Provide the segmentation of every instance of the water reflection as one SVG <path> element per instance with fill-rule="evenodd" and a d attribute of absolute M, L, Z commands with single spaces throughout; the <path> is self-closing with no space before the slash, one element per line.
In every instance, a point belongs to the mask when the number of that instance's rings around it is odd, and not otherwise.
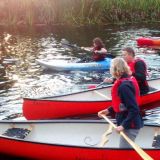
<path fill-rule="evenodd" d="M 31 30 L 26 29 L 22 30 L 1 29 L 0 31 L 1 35 L 8 34 L 14 37 L 14 42 L 10 42 L 7 46 L 8 47 L 1 52 L 1 59 L 0 72 L 1 76 L 0 81 L 0 120 L 12 114 L 18 113 L 22 113 L 22 97 L 39 97 L 55 95 L 76 91 L 87 88 L 87 84 L 98 83 L 102 82 L 105 77 L 110 75 L 108 71 L 104 72 L 72 72 L 60 72 L 45 70 L 40 66 L 35 63 L 35 59 L 55 59 L 69 61 L 75 61 L 80 59 L 85 56 L 90 56 L 91 54 L 79 49 L 82 46 L 90 46 L 94 37 L 98 36 L 103 39 L 109 52 L 116 55 L 120 55 L 122 47 L 132 46 L 136 51 L 137 55 L 145 59 L 149 67 L 149 78 L 155 78 L 160 76 L 160 66 L 159 62 L 160 58 L 159 54 L 151 54 L 146 51 L 153 51 L 145 48 L 138 48 L 135 39 L 142 36 L 155 36 L 159 35 L 158 26 L 149 25 L 145 26 L 141 25 L 142 26 L 121 26 L 85 27 L 81 28 L 71 27 L 62 27 L 62 26 L 50 28 L 38 28 Z M 64 39 L 68 41 L 68 45 L 62 43 Z M 158 108 L 155 112 L 156 115 L 160 109 Z M 154 116 L 150 118 L 150 120 L 156 118 Z M 2 44 L 2 36 L 0 36 L 1 42 Z M 156 119 L 159 119 L 158 115 Z"/>

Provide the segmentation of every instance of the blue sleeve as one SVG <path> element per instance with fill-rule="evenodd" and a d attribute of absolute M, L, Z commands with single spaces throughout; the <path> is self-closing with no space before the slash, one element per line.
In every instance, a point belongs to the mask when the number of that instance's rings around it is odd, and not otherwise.
<path fill-rule="evenodd" d="M 122 103 L 124 104 L 127 109 L 128 113 L 126 118 L 122 121 L 121 125 L 125 128 L 130 125 L 132 121 L 134 118 L 135 117 L 136 117 L 138 113 L 139 115 L 139 109 L 136 101 L 135 94 L 135 90 L 132 84 L 131 83 L 131 87 L 130 85 L 122 84 L 119 88 L 118 92 Z"/>

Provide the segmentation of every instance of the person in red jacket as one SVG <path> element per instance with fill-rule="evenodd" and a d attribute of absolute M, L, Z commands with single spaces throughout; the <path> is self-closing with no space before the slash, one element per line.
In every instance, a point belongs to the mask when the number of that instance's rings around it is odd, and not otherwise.
<path fill-rule="evenodd" d="M 88 51 L 93 53 L 92 57 L 85 57 L 81 59 L 78 63 L 82 62 L 97 61 L 101 61 L 105 59 L 106 58 L 115 58 L 115 56 L 110 53 L 108 53 L 102 40 L 100 39 L 102 38 L 97 37 L 93 39 L 93 46 L 91 47 L 81 47 L 82 50 Z"/>
<path fill-rule="evenodd" d="M 132 74 L 136 79 L 138 83 L 140 89 L 140 93 L 141 95 L 146 94 L 149 90 L 149 88 L 148 83 L 146 79 L 147 75 L 147 68 L 146 64 L 143 60 L 139 58 L 135 58 L 135 54 L 134 50 L 130 47 L 127 47 L 122 50 L 122 55 L 124 59 L 128 64 L 132 72 Z"/>
<path fill-rule="evenodd" d="M 116 129 L 117 132 L 124 131 L 124 132 L 128 137 L 134 141 L 139 132 L 140 128 L 144 127 L 143 126 L 143 123 L 138 105 L 139 93 L 139 89 L 138 84 L 136 80 L 132 75 L 131 77 L 131 72 L 127 64 L 124 60 L 123 58 L 116 58 L 112 60 L 110 71 L 112 75 L 116 80 L 113 85 L 111 94 L 112 96 L 112 106 L 104 110 L 98 112 L 98 116 L 101 117 L 102 114 L 107 115 L 110 113 L 116 113 L 117 128 Z M 120 140 L 120 148 L 130 148 L 131 146 L 127 143 L 123 137 L 121 137 Z"/>
<path fill-rule="evenodd" d="M 102 38 L 97 37 L 93 39 L 93 46 L 91 47 L 81 47 L 81 49 L 94 53 L 93 54 L 91 58 L 87 58 L 85 56 L 82 60 L 82 62 L 85 57 L 87 60 L 88 61 L 88 59 L 90 59 L 89 61 L 101 61 L 103 60 L 109 55 L 109 58 L 113 58 L 111 57 L 112 55 L 110 54 L 108 54 L 103 42 L 101 39 Z"/>
<path fill-rule="evenodd" d="M 97 37 L 93 39 L 93 46 L 92 50 L 93 54 L 92 59 L 95 61 L 100 61 L 105 59 L 107 54 L 107 50 L 105 48 L 103 41 L 98 37 Z"/>

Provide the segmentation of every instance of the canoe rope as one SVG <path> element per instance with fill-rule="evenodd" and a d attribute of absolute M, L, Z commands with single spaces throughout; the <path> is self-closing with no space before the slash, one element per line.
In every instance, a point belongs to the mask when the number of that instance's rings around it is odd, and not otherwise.
<path fill-rule="evenodd" d="M 92 138 L 89 136 L 88 136 L 84 138 L 84 143 L 89 146 L 97 146 L 99 142 L 95 143 L 93 143 L 93 138 Z"/>
<path fill-rule="evenodd" d="M 152 147 L 156 148 L 160 148 L 160 128 L 156 127 L 155 130 L 154 139 L 153 140 Z"/>
<path fill-rule="evenodd" d="M 109 140 L 109 135 L 113 134 L 112 133 L 113 128 L 112 125 L 109 125 L 108 129 L 104 132 L 102 136 L 101 141 L 99 144 L 100 147 L 103 147 Z"/>
<path fill-rule="evenodd" d="M 33 126 L 31 124 L 29 128 L 20 128 L 14 127 L 16 126 L 12 124 L 11 126 L 13 127 L 7 129 L 2 135 L 6 136 L 20 139 L 24 139 L 32 130 Z"/>
<path fill-rule="evenodd" d="M 111 126 L 113 125 L 109 125 L 108 129 L 106 129 L 108 130 L 104 132 L 101 138 L 101 141 L 97 143 L 93 143 L 93 138 L 92 138 L 88 136 L 84 138 L 84 143 L 89 146 L 96 146 L 103 147 L 109 140 L 108 136 L 111 134 L 112 134 L 113 127 Z"/>

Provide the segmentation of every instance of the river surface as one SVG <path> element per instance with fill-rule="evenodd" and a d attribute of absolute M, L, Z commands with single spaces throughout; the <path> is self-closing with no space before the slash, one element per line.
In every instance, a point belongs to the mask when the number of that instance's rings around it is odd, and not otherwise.
<path fill-rule="evenodd" d="M 139 37 L 144 36 L 148 37 L 153 36 L 159 37 L 160 35 L 159 25 L 145 24 L 146 25 L 115 26 L 109 25 L 111 26 L 73 27 L 66 27 L 58 26 L 29 29 L 27 28 L 0 28 L 0 42 L 2 43 L 6 37 L 5 49 L 1 51 L 0 74 L 0 119 L 10 119 L 15 118 L 20 115 L 22 115 L 22 109 L 23 97 L 40 97 L 64 94 L 86 89 L 89 84 L 98 84 L 102 82 L 105 77 L 109 77 L 110 75 L 108 71 L 102 72 L 85 72 L 77 71 L 63 72 L 51 71 L 44 69 L 35 62 L 35 59 L 54 59 L 74 62 L 79 60 L 86 56 L 91 56 L 91 54 L 79 49 L 82 46 L 92 46 L 92 39 L 96 37 L 101 37 L 104 41 L 107 51 L 115 55 L 120 55 L 123 47 L 130 46 L 134 48 L 138 56 L 144 58 L 147 63 L 149 75 L 148 79 L 160 77 L 160 58 L 159 51 L 146 48 L 139 48 L 137 45 L 135 40 Z M 156 109 L 147 110 L 144 118 L 147 123 L 153 123 L 160 124 L 160 103 Z M 70 42 L 67 44 L 61 43 L 65 41 Z M 11 36 L 13 38 L 6 39 Z"/>

